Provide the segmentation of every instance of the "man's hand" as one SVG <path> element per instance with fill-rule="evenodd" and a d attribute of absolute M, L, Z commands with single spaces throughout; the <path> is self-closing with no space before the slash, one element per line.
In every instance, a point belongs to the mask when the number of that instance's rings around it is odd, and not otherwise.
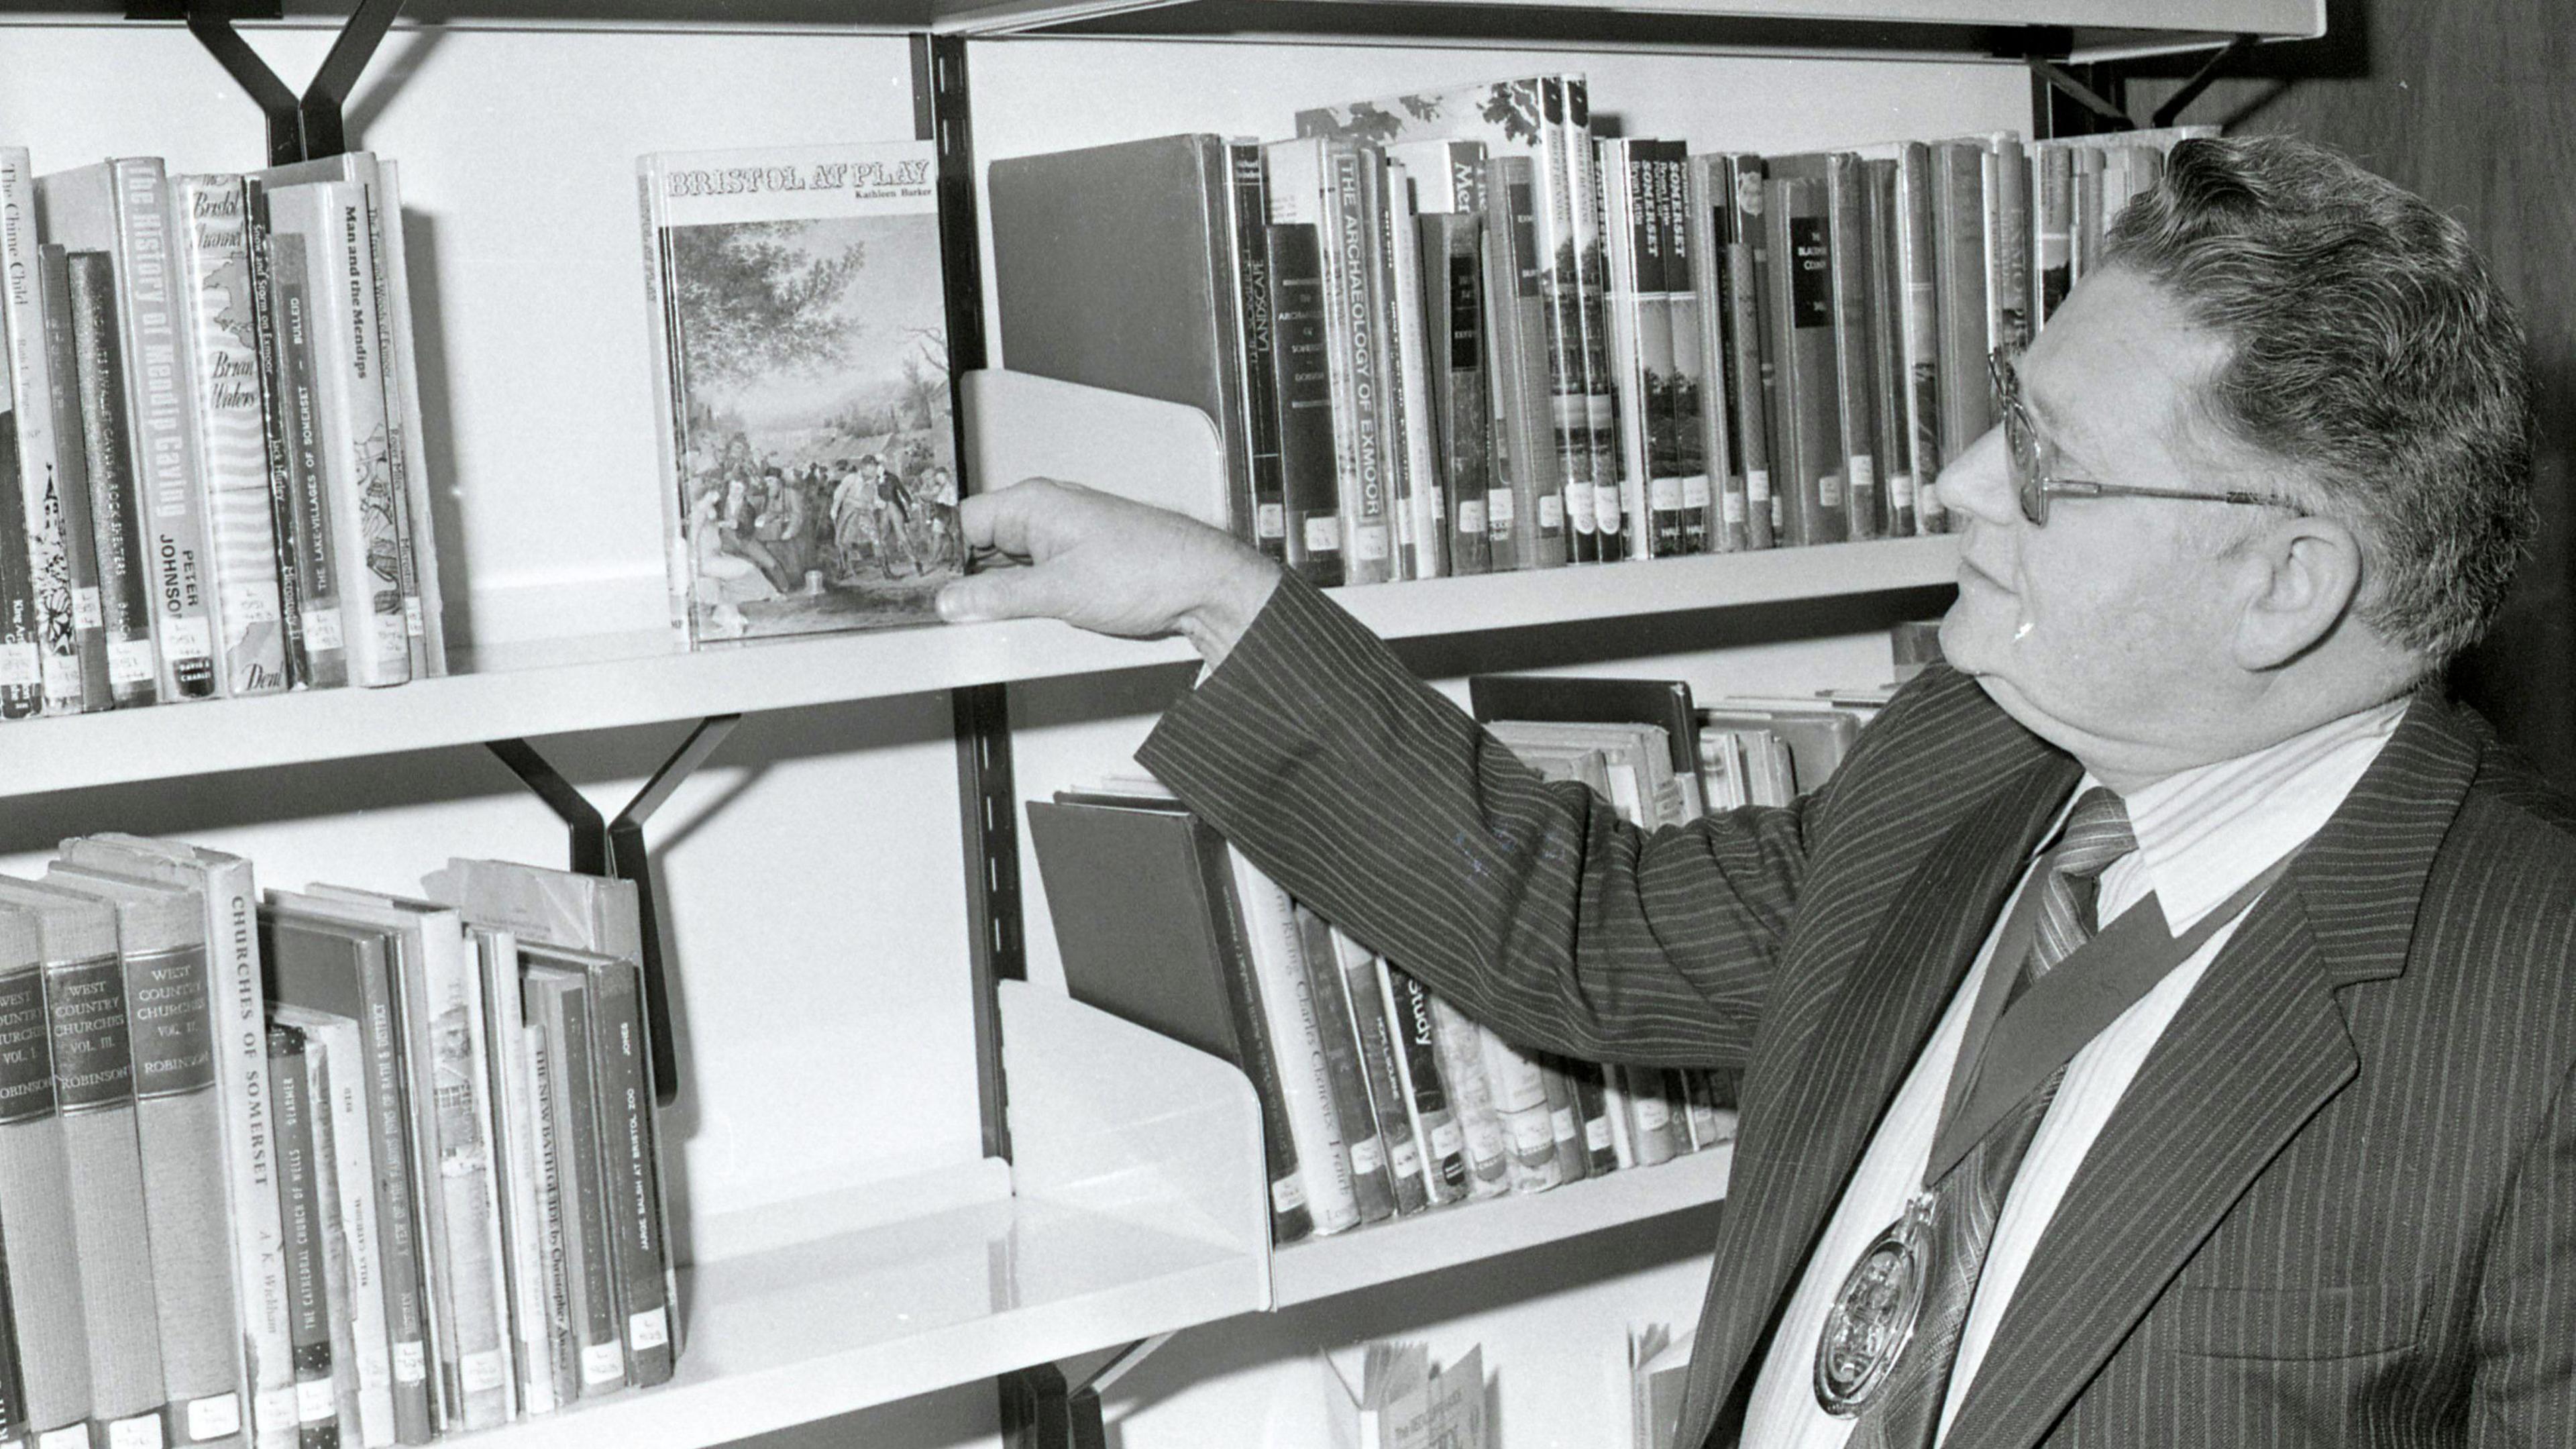
<path fill-rule="evenodd" d="M 1097 632 L 1127 637 L 1186 636 L 1212 664 L 1225 656 L 1266 602 L 1280 577 L 1278 565 L 1227 535 L 1179 514 L 1056 480 L 1030 479 L 1000 490 L 967 498 L 958 509 L 964 535 L 987 571 L 950 583 L 938 597 L 939 612 L 950 623 L 1028 617 L 1056 618 Z M 991 567 L 997 560 L 1028 567 Z"/>

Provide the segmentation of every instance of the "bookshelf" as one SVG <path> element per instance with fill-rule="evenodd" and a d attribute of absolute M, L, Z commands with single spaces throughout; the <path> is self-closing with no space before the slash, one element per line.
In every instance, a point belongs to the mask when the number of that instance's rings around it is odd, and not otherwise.
<path fill-rule="evenodd" d="M 715 1444 L 1235 1315 L 1348 1299 L 1417 1275 L 1655 1218 L 1702 1237 L 1731 1165 L 1722 1153 L 1269 1251 L 1250 1093 L 1232 1070 L 1061 998 L 1040 903 L 1030 900 L 1030 978 L 998 991 L 1014 1159 L 987 1158 L 977 1134 L 968 896 L 957 866 L 955 761 L 943 691 L 1009 686 L 1021 789 L 1032 796 L 1126 758 L 1192 657 L 1181 644 L 1104 641 L 1046 623 L 994 624 L 675 654 L 666 637 L 631 163 L 641 151 L 912 134 L 907 29 L 971 37 L 977 160 L 1183 130 L 1283 136 L 1297 107 L 1539 68 L 1590 71 L 1597 108 L 1627 130 L 1765 150 L 2031 124 L 2030 79 L 1998 54 L 2034 40 L 2079 59 L 2320 32 L 2321 0 L 1800 0 L 1327 4 L 1112 0 L 759 0 L 445 5 L 436 20 L 400 22 L 350 104 L 353 133 L 403 163 L 442 549 L 465 643 L 453 678 L 404 686 L 10 725 L 0 792 L 21 802 L 0 866 L 17 871 L 67 828 L 183 832 L 259 859 L 264 880 L 402 883 L 454 853 L 558 858 L 561 834 L 532 802 L 455 778 L 480 740 L 544 736 L 604 798 L 637 777 L 644 728 L 735 712 L 755 717 L 724 758 L 678 795 L 666 867 L 689 1093 L 672 1121 L 690 1339 L 676 1383 L 482 1437 L 496 1446 Z M 1689 671 L 1734 688 L 1829 682 L 1871 651 L 1866 629 L 1800 633 L 1769 606 L 1876 599 L 1949 581 L 1955 545 L 1933 538 L 1344 590 L 1341 601 L 1381 635 L 1504 657 L 1554 624 L 1651 625 L 1715 615 L 1683 658 L 1638 642 L 1603 667 Z M 35 147 L 40 171 L 116 154 L 164 154 L 177 172 L 254 164 L 260 117 L 182 29 L 66 2 L 0 16 L 0 137 Z M 291 80 L 320 60 L 334 15 L 292 7 L 288 21 L 243 27 Z M 1578 1437 L 1596 1387 L 1586 1379 L 1556 1420 L 1520 1405 L 1514 1435 Z"/>

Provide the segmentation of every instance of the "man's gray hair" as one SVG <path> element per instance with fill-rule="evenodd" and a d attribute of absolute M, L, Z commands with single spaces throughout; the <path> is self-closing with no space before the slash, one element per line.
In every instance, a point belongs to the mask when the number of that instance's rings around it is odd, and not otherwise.
<path fill-rule="evenodd" d="M 2202 412 L 2259 453 L 2291 465 L 2294 495 L 2356 531 L 2366 555 L 2359 617 L 2382 637 L 2438 668 L 2474 643 L 2497 617 L 2535 524 L 2529 481 L 2534 423 L 2521 326 L 2459 222 L 2333 151 L 2289 138 L 2187 139 L 2173 148 L 2160 186 L 2130 202 L 2106 239 L 2105 258 L 2158 284 L 2197 323 L 2233 341 L 2234 354 L 2210 385 Z"/>

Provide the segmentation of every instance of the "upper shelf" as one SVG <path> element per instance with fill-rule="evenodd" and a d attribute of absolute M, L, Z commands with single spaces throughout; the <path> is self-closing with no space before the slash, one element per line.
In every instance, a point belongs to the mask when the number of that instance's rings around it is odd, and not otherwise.
<path fill-rule="evenodd" d="M 552 657 L 468 660 L 456 675 L 381 690 L 339 689 L 13 722 L 0 727 L 0 797 L 80 788 L 929 692 L 965 686 L 1130 669 L 1192 658 L 1181 641 L 1135 642 L 1103 638 L 1043 620 L 833 635 L 677 653 L 663 633 L 563 641 L 544 651 Z M 1336 591 L 1339 601 L 1384 638 L 1410 638 L 1880 592 L 1952 582 L 1956 541 L 1934 537 L 1416 582 Z"/>
<path fill-rule="evenodd" d="M 2324 0 L 1393 0 L 936 0 L 939 29 L 971 35 L 1066 34 L 1262 40 L 1291 39 L 1439 43 L 1495 43 L 1656 49 L 1890 53 L 1968 57 L 2059 53 L 2082 59 L 2192 49 L 2245 33 L 2272 39 L 2314 38 L 2325 33 Z"/>

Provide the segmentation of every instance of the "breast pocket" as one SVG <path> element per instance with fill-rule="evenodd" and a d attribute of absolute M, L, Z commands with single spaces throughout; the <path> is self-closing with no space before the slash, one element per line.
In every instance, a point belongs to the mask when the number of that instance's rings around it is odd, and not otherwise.
<path fill-rule="evenodd" d="M 2156 1313 L 2166 1344 L 2178 1353 L 2205 1358 L 2307 1361 L 2360 1357 L 2408 1348 L 2420 1338 L 2425 1299 L 2421 1283 L 2376 1283 L 2327 1287 L 2284 1288 L 2177 1287 Z"/>

